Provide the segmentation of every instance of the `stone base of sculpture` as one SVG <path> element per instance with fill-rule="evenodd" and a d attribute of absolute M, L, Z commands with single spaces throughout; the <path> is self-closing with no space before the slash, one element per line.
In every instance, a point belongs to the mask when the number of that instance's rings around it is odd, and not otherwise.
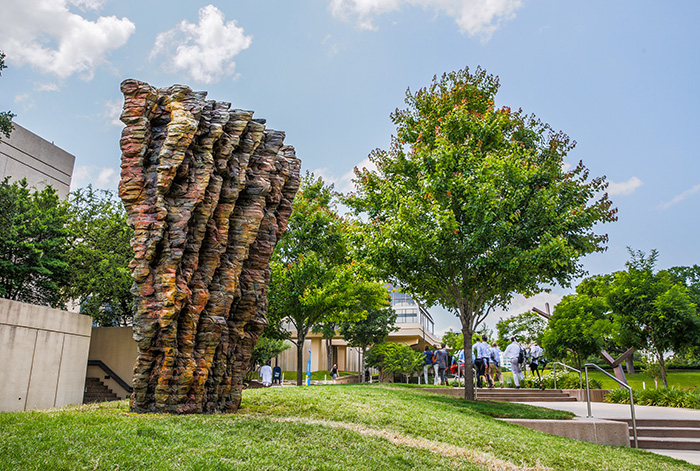
<path fill-rule="evenodd" d="M 131 409 L 138 412 L 198 413 L 234 412 L 240 405 L 243 380 L 253 348 L 266 323 L 267 294 L 270 275 L 269 258 L 286 225 L 299 184 L 300 163 L 292 147 L 284 145 L 284 132 L 265 129 L 265 121 L 254 119 L 251 111 L 232 109 L 229 103 L 206 100 L 206 94 L 178 84 L 161 90 L 135 80 L 125 80 L 121 86 L 125 101 L 121 119 L 126 126 L 121 136 L 122 168 L 119 192 L 134 231 L 132 242 L 134 258 L 130 265 L 135 299 L 134 334 L 139 354 L 135 369 Z"/>

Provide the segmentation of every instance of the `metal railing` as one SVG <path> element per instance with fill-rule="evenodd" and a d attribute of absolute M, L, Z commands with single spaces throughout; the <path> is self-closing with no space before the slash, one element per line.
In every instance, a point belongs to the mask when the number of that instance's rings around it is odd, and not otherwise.
<path fill-rule="evenodd" d="M 582 380 L 582 373 L 581 371 L 566 364 L 561 362 L 558 362 L 554 361 L 556 362 L 551 362 L 554 376 L 554 389 L 557 389 L 556 365 L 560 365 L 564 367 L 565 373 L 567 370 L 571 370 L 578 373 L 580 382 L 580 388 L 581 392 L 583 391 Z"/>
<path fill-rule="evenodd" d="M 614 376 L 610 374 L 597 365 L 590 363 L 584 365 L 585 369 L 586 383 L 586 390 L 588 414 L 587 418 L 592 418 L 591 408 L 590 391 L 588 373 L 588 367 L 594 367 L 608 377 L 614 380 L 629 391 L 630 397 L 631 418 L 633 430 L 634 442 L 634 447 L 638 449 L 638 442 L 636 422 L 633 395 L 633 389 L 627 384 L 621 381 Z"/>

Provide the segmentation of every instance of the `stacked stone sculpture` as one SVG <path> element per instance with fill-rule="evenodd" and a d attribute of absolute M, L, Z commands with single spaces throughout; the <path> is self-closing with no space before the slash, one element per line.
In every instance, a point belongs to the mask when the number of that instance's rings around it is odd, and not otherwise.
<path fill-rule="evenodd" d="M 140 412 L 199 413 L 234 412 L 240 405 L 244 374 L 250 361 L 253 348 L 266 323 L 267 294 L 270 275 L 269 260 L 276 243 L 285 229 L 299 185 L 300 161 L 296 158 L 294 148 L 283 144 L 285 133 L 266 129 L 264 120 L 253 119 L 253 112 L 230 108 L 230 103 L 206 100 L 206 94 L 178 84 L 161 90 L 130 78 L 120 85 L 125 98 L 121 121 L 126 125 L 121 138 L 122 159 L 119 192 L 135 234 L 131 244 L 135 254 L 130 266 L 134 282 L 132 290 L 135 297 L 134 336 L 138 346 L 138 359 L 135 368 L 131 409 Z"/>

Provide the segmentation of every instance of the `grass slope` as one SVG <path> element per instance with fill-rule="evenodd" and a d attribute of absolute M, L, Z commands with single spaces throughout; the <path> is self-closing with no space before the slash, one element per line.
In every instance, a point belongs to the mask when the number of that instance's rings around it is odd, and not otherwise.
<path fill-rule="evenodd" d="M 539 416 L 538 409 L 510 404 L 471 403 L 406 387 L 380 384 L 246 390 L 241 411 L 236 415 L 180 416 L 129 413 L 126 401 L 38 412 L 0 414 L 0 469 L 46 469 L 251 470 L 279 469 L 366 470 L 505 470 L 534 469 L 579 470 L 667 470 L 700 469 L 683 462 L 633 449 L 605 447 L 547 435 L 497 420 L 488 415 Z"/>

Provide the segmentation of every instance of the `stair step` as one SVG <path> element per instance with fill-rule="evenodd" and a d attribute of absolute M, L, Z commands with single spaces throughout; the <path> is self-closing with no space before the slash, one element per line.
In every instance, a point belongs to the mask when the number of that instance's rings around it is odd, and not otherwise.
<path fill-rule="evenodd" d="M 688 450 L 700 451 L 700 439 L 686 438 L 678 438 L 670 437 L 666 438 L 656 437 L 638 437 L 638 442 L 639 448 L 648 449 Z M 634 440 L 632 436 L 630 439 L 630 445 L 634 447 Z"/>
<path fill-rule="evenodd" d="M 119 400 L 119 397 L 98 378 L 90 377 L 86 377 L 85 390 L 83 398 L 83 403 L 88 403 L 105 402 Z"/>
<path fill-rule="evenodd" d="M 689 427 L 643 427 L 637 426 L 637 431 L 638 437 L 645 437 L 676 438 L 695 438 L 700 439 L 700 429 Z M 633 433 L 632 428 L 630 428 L 630 436 Z"/>
<path fill-rule="evenodd" d="M 696 419 L 642 419 L 638 418 L 636 421 L 637 427 L 669 427 L 692 428 L 700 429 L 700 420 Z M 631 427 L 632 423 L 631 418 L 618 418 L 614 419 L 605 419 L 608 420 L 615 420 L 625 422 Z"/>

